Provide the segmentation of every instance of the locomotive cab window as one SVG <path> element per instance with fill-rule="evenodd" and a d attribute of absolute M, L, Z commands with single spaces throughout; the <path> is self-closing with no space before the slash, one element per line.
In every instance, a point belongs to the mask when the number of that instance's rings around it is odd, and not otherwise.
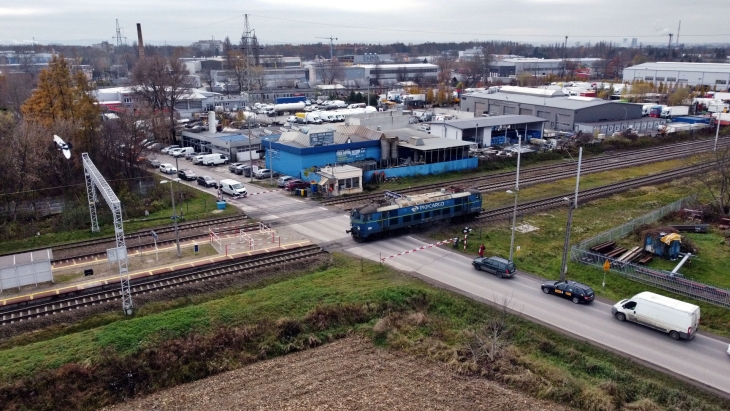
<path fill-rule="evenodd" d="M 406 215 L 404 216 L 403 217 L 403 222 L 405 223 L 407 222 L 411 222 L 412 220 L 412 216 L 410 215 Z"/>
<path fill-rule="evenodd" d="M 441 213 L 441 209 L 437 209 L 433 211 L 434 218 L 436 216 L 439 216 Z"/>
<path fill-rule="evenodd" d="M 415 221 L 420 221 L 422 217 L 423 216 L 419 213 L 415 213 L 413 217 Z"/>

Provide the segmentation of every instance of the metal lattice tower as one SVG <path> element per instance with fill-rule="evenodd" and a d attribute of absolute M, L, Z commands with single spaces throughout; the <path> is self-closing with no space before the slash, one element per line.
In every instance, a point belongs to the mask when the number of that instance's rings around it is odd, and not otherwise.
<path fill-rule="evenodd" d="M 95 206 L 96 194 L 96 189 L 98 189 L 110 208 L 114 218 L 114 228 L 116 240 L 116 259 L 118 263 L 120 278 L 123 310 L 128 315 L 132 313 L 133 305 L 131 294 L 128 267 L 127 251 L 125 243 L 123 224 L 121 202 L 103 176 L 92 162 L 87 153 L 83 153 L 82 156 L 87 188 L 87 194 L 92 222 L 92 230 L 99 231 Z"/>
<path fill-rule="evenodd" d="M 116 38 L 116 46 L 119 47 L 123 45 L 122 39 L 124 38 L 126 42 L 126 37 L 121 34 L 121 29 L 119 25 L 118 19 L 116 19 L 116 36 L 112 38 Z"/>

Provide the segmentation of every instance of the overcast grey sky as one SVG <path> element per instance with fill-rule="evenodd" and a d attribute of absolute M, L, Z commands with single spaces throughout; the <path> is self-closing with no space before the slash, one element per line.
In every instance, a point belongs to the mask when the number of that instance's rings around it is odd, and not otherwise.
<path fill-rule="evenodd" d="M 198 40 L 230 37 L 234 43 L 240 38 L 244 25 L 244 14 L 249 14 L 249 22 L 262 44 L 328 42 L 315 37 L 337 37 L 336 43 L 412 43 L 480 40 L 504 40 L 542 44 L 562 42 L 567 34 L 569 45 L 603 40 L 617 42 L 636 37 L 643 44 L 668 44 L 667 32 L 675 35 L 681 19 L 680 43 L 730 43 L 730 28 L 727 24 L 730 8 L 729 0 L 667 0 L 657 1 L 635 0 L 287 0 L 192 1 L 188 0 L 167 1 L 141 0 L 110 1 L 98 0 L 1 0 L 0 5 L 0 44 L 27 44 L 31 42 L 87 45 L 105 40 L 115 42 L 115 19 L 119 20 L 128 44 L 136 40 L 136 23 L 141 23 L 145 43 L 156 45 L 166 44 L 186 45 Z"/>

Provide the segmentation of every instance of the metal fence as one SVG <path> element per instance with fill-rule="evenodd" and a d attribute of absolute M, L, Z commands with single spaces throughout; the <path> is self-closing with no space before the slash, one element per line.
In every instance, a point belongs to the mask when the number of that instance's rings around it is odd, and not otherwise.
<path fill-rule="evenodd" d="M 697 197 L 691 196 L 667 205 L 622 225 L 600 234 L 592 238 L 583 241 L 577 245 L 577 249 L 588 250 L 594 246 L 605 242 L 614 241 L 625 237 L 637 228 L 654 222 L 671 213 L 679 210 L 694 202 Z"/>
<path fill-rule="evenodd" d="M 610 271 L 632 280 L 681 295 L 720 306 L 730 309 L 730 289 L 721 288 L 690 280 L 663 270 L 655 270 L 647 267 L 610 258 L 600 254 L 573 246 L 571 252 L 572 260 L 601 268 L 606 260 L 610 262 Z"/>
<path fill-rule="evenodd" d="M 591 247 L 603 243 L 617 240 L 625 237 L 641 226 L 652 223 L 673 212 L 680 210 L 695 201 L 695 197 L 691 196 L 674 202 L 622 225 L 586 240 L 571 248 L 571 257 L 573 261 L 602 268 L 607 260 L 610 264 L 610 271 L 632 280 L 681 295 L 725 307 L 730 309 L 730 290 L 686 279 L 682 275 L 673 274 L 667 271 L 653 269 L 640 265 L 611 258 L 601 254 L 590 251 Z"/>

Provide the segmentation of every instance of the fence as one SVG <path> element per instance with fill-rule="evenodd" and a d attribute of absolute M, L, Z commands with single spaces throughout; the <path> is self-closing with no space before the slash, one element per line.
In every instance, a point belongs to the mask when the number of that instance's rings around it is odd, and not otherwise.
<path fill-rule="evenodd" d="M 627 223 L 586 240 L 571 248 L 571 257 L 573 261 L 601 268 L 607 260 L 610 264 L 610 271 L 632 280 L 681 295 L 724 307 L 730 308 L 730 290 L 686 279 L 682 276 L 665 271 L 652 269 L 647 267 L 623 261 L 590 251 L 591 247 L 606 242 L 614 241 L 625 237 L 641 226 L 652 223 L 671 213 L 682 209 L 695 200 L 695 197 L 687 197 L 644 215 Z"/>
<path fill-rule="evenodd" d="M 217 231 L 213 231 L 213 230 L 209 228 L 210 239 L 210 243 L 219 254 L 222 253 L 223 246 L 222 243 L 220 236 L 219 236 Z"/>
<path fill-rule="evenodd" d="M 625 237 L 636 229 L 644 225 L 652 223 L 673 212 L 680 210 L 695 201 L 696 197 L 691 196 L 667 205 L 622 225 L 600 234 L 592 238 L 583 241 L 577 245 L 578 249 L 587 250 L 594 246 L 605 242 L 614 241 Z M 573 250 L 577 247 L 574 245 Z"/>
<path fill-rule="evenodd" d="M 621 261 L 587 250 L 573 246 L 571 252 L 573 260 L 584 264 L 602 267 L 605 261 L 609 261 L 611 271 L 631 280 L 695 299 L 724 307 L 730 309 L 730 289 L 725 289 L 686 279 L 674 274 L 665 271 L 652 269 L 635 264 Z"/>

